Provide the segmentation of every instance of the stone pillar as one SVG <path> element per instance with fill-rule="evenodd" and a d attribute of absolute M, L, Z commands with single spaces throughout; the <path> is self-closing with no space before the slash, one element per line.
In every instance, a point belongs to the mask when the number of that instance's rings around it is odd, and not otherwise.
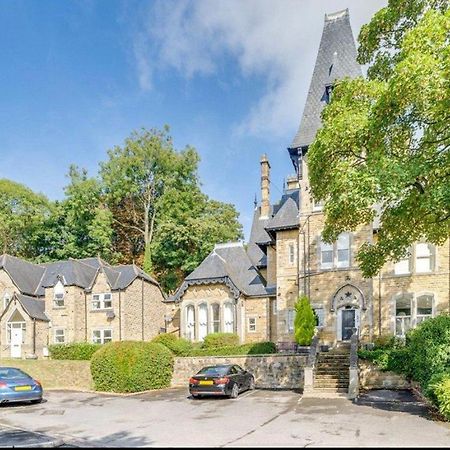
<path fill-rule="evenodd" d="M 260 161 L 261 167 L 261 215 L 260 217 L 261 219 L 269 217 L 270 209 L 270 165 L 266 154 L 263 154 Z"/>

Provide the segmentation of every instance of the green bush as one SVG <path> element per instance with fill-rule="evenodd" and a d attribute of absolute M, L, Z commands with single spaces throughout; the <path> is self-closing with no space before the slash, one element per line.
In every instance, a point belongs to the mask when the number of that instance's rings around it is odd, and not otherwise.
<path fill-rule="evenodd" d="M 409 370 L 408 375 L 420 384 L 425 389 L 431 378 L 435 374 L 448 371 L 450 364 L 450 315 L 444 314 L 427 320 L 423 322 L 415 329 L 411 330 L 407 333 L 406 344 L 409 351 Z"/>
<path fill-rule="evenodd" d="M 207 349 L 216 348 L 230 346 L 239 346 L 239 335 L 232 333 L 213 333 L 207 335 L 204 339 L 202 346 L 202 348 L 209 348 Z"/>
<path fill-rule="evenodd" d="M 357 355 L 362 359 L 368 360 L 375 364 L 379 368 L 384 371 L 394 371 L 394 372 L 407 375 L 409 372 L 409 352 L 407 348 L 397 349 L 386 349 L 378 348 L 380 349 L 368 350 L 360 350 Z"/>
<path fill-rule="evenodd" d="M 314 312 L 310 304 L 309 299 L 305 296 L 301 296 L 298 300 L 295 305 L 295 311 L 296 311 L 294 323 L 294 329 L 295 339 L 298 344 L 302 346 L 307 346 L 311 344 L 312 339 L 314 335 L 316 320 Z"/>
<path fill-rule="evenodd" d="M 448 420 L 450 420 L 450 372 L 443 372 L 432 376 L 428 385 L 425 391 L 426 394 L 431 400 L 439 409 L 443 416 Z"/>
<path fill-rule="evenodd" d="M 179 356 L 189 356 L 193 348 L 193 344 L 189 341 L 183 338 L 180 338 L 173 334 L 168 334 L 164 333 L 155 337 L 152 341 L 154 343 L 159 343 L 163 345 L 169 349 L 174 355 Z"/>
<path fill-rule="evenodd" d="M 263 343 L 246 344 L 238 346 L 228 346 L 212 348 L 207 348 L 193 349 L 189 356 L 199 356 L 197 357 L 206 356 L 229 356 L 250 355 L 254 355 L 269 354 L 276 353 L 276 347 L 274 343 L 270 342 L 261 342 Z"/>
<path fill-rule="evenodd" d="M 390 335 L 383 335 L 374 339 L 374 345 L 375 349 L 395 349 L 404 348 L 405 346 L 405 340 L 398 337 Z"/>
<path fill-rule="evenodd" d="M 91 372 L 96 390 L 125 393 L 130 392 L 137 392 L 168 387 L 171 381 L 173 366 L 173 356 L 170 350 L 162 344 L 138 341 L 109 342 L 95 353 L 91 361 Z"/>
<path fill-rule="evenodd" d="M 91 343 L 81 342 L 82 343 L 60 344 L 50 345 L 49 348 L 50 357 L 55 360 L 90 360 L 95 352 L 101 348 L 101 344 L 95 344 Z"/>

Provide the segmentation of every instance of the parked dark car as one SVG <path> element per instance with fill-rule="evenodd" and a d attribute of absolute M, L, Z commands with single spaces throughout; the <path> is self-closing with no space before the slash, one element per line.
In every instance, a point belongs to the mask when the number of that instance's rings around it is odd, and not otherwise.
<path fill-rule="evenodd" d="M 237 398 L 240 392 L 247 390 L 252 390 L 256 387 L 254 377 L 250 372 L 243 370 L 239 365 L 217 365 L 202 368 L 198 373 L 189 379 L 189 391 L 193 398 L 205 395 L 215 395 L 228 396 L 232 398 Z"/>
<path fill-rule="evenodd" d="M 19 369 L 10 367 L 0 367 L 0 403 L 23 402 L 28 401 L 34 403 L 38 403 L 42 401 L 43 391 L 41 383 Z"/>

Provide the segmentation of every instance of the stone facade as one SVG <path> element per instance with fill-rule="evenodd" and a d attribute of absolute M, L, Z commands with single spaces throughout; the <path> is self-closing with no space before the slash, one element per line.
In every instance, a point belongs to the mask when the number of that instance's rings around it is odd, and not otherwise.
<path fill-rule="evenodd" d="M 379 389 L 407 389 L 411 388 L 411 383 L 407 380 L 403 376 L 390 371 L 382 371 L 372 364 L 368 362 L 360 360 L 358 364 L 359 372 L 359 388 L 364 390 Z"/>
<path fill-rule="evenodd" d="M 22 295 L 27 303 L 23 305 L 21 301 L 21 293 L 6 270 L 0 268 L 0 298 L 6 300 L 1 304 L 0 329 L 0 357 L 48 357 L 48 346 L 53 344 L 79 342 L 106 342 L 118 340 L 150 340 L 165 329 L 165 315 L 167 307 L 163 294 L 158 284 L 146 277 L 137 275 L 128 285 L 121 288 L 114 288 L 103 270 L 98 270 L 91 286 L 81 287 L 74 284 L 64 284 L 60 279 L 51 286 L 40 288 L 43 294 L 34 297 Z M 22 340 L 19 350 L 13 350 L 11 344 L 11 327 L 21 329 Z M 35 304 L 42 305 L 42 312 L 36 312 Z M 108 300 L 96 307 L 99 298 Z M 61 301 L 57 301 L 56 294 L 62 295 Z"/>
<path fill-rule="evenodd" d="M 202 358 L 196 357 L 175 358 L 174 365 L 174 371 L 172 381 L 172 386 L 187 386 L 189 378 L 205 366 L 220 364 L 236 364 L 253 374 L 255 378 L 255 386 L 258 388 L 275 389 L 299 389 L 303 388 L 304 373 L 304 368 L 306 364 L 306 357 L 297 355 L 276 355 L 246 356 L 214 357 L 206 357 Z"/>

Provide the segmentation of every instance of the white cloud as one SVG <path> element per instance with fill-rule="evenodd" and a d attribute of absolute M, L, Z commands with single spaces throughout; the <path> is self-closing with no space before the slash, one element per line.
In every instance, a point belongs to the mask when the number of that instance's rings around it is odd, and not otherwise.
<path fill-rule="evenodd" d="M 210 76 L 216 74 L 225 55 L 233 57 L 236 61 L 242 76 L 265 76 L 267 80 L 267 90 L 256 104 L 252 105 L 245 120 L 236 126 L 236 133 L 254 135 L 268 134 L 283 135 L 299 122 L 299 105 L 304 103 L 322 30 L 324 13 L 349 7 L 355 38 L 361 25 L 369 20 L 373 13 L 386 4 L 388 0 L 373 0 L 367 3 L 356 0 L 186 0 L 169 1 L 164 0 L 152 4 L 142 30 L 136 37 L 134 48 L 140 85 L 143 90 L 151 89 L 153 73 L 158 70 L 175 70 L 189 78 L 199 75 Z"/>

